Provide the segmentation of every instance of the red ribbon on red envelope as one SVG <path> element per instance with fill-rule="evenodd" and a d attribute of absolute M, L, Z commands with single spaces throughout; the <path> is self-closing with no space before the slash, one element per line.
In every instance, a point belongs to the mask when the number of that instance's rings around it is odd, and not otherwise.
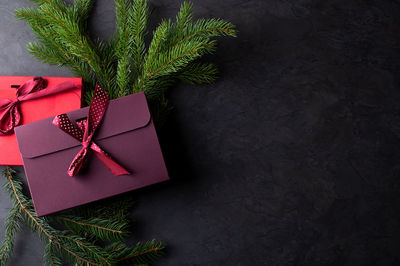
<path fill-rule="evenodd" d="M 40 77 L 35 77 L 27 81 L 16 89 L 16 100 L 0 99 L 0 133 L 7 135 L 12 134 L 15 126 L 18 126 L 21 122 L 21 115 L 18 107 L 19 103 L 24 101 L 31 100 L 59 93 L 72 89 L 76 88 L 77 86 L 71 82 L 66 82 L 46 89 L 46 83 L 44 79 Z"/>
<path fill-rule="evenodd" d="M 115 176 L 127 174 L 130 173 L 116 162 L 92 140 L 97 127 L 99 126 L 107 108 L 109 101 L 109 97 L 104 89 L 97 85 L 96 86 L 92 101 L 89 108 L 88 119 L 81 121 L 76 124 L 71 121 L 66 114 L 62 114 L 55 117 L 52 123 L 71 136 L 80 141 L 83 147 L 73 160 L 68 170 L 68 174 L 71 176 L 75 176 L 79 171 L 87 158 L 89 149 L 93 150 L 95 155 Z"/>

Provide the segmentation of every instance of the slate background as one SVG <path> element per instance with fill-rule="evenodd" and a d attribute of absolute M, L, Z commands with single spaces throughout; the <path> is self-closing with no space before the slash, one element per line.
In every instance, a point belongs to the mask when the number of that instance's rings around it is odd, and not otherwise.
<path fill-rule="evenodd" d="M 400 265 L 399 240 L 400 196 L 400 104 L 399 77 L 400 52 L 400 4 L 396 0 L 364 1 L 335 0 L 331 1 L 303 0 L 229 0 L 221 1 L 203 0 L 195 1 L 195 15 L 201 17 L 221 17 L 236 24 L 240 33 L 237 39 L 221 39 L 217 55 L 209 58 L 220 66 L 223 75 L 214 85 L 200 86 L 181 85 L 170 91 L 170 98 L 175 108 L 166 127 L 159 133 L 172 178 L 171 182 L 134 192 L 139 203 L 132 215 L 136 221 L 132 241 L 158 238 L 168 244 L 168 255 L 155 265 Z M 30 5 L 26 0 L 3 0 L 0 4 L 0 75 L 29 75 L 70 76 L 68 70 L 39 63 L 25 52 L 25 44 L 33 38 L 28 26 L 14 19 L 13 9 Z M 18 237 L 14 258 L 9 265 L 41 265 L 43 244 L 26 229 Z M 99 0 L 91 24 L 93 35 L 107 39 L 114 30 L 113 1 Z M 152 1 L 151 30 L 163 18 L 174 17 L 179 7 L 179 1 Z M 4 221 L 10 202 L 5 192 L 0 192 L 0 238 L 4 235 Z"/>

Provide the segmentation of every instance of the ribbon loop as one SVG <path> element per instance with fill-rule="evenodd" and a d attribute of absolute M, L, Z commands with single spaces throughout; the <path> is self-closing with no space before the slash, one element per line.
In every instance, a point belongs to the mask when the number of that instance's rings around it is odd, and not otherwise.
<path fill-rule="evenodd" d="M 53 120 L 53 124 L 58 127 L 66 133 L 81 142 L 82 148 L 79 153 L 75 156 L 68 169 L 68 174 L 71 176 L 75 176 L 79 171 L 87 158 L 89 149 L 93 151 L 95 155 L 115 176 L 129 174 L 129 172 L 116 162 L 104 151 L 95 143 L 91 141 L 98 126 L 99 126 L 107 108 L 109 101 L 109 97 L 103 88 L 97 85 L 93 97 L 92 101 L 89 107 L 89 111 L 87 119 L 76 123 L 76 124 L 71 121 L 66 114 L 57 115 Z"/>
<path fill-rule="evenodd" d="M 16 89 L 16 97 L 14 100 L 4 99 L 0 99 L 0 133 L 4 135 L 8 135 L 14 133 L 14 127 L 18 126 L 21 122 L 21 115 L 19 109 L 19 105 L 21 102 L 38 98 L 54 94 L 76 88 L 77 86 L 71 82 L 67 82 L 54 86 L 50 88 L 46 88 L 47 82 L 43 78 L 39 77 L 34 77 L 23 84 Z"/>

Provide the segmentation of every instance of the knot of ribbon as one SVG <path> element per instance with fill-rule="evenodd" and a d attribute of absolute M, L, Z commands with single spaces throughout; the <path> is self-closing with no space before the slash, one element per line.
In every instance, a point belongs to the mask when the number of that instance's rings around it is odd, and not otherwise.
<path fill-rule="evenodd" d="M 4 135 L 8 135 L 14 133 L 14 127 L 18 126 L 21 122 L 21 114 L 19 108 L 19 103 L 24 101 L 31 100 L 73 89 L 78 87 L 71 82 L 66 82 L 46 89 L 47 83 L 43 78 L 39 77 L 34 77 L 23 84 L 16 89 L 16 99 L 12 100 L 8 99 L 0 99 L 0 133 Z"/>
<path fill-rule="evenodd" d="M 88 155 L 89 150 L 93 151 L 95 156 L 116 176 L 120 175 L 129 174 L 129 172 L 111 158 L 112 157 L 103 150 L 92 140 L 95 132 L 101 122 L 107 108 L 109 101 L 109 97 L 103 88 L 97 85 L 90 105 L 87 119 L 74 123 L 69 118 L 66 114 L 57 115 L 53 120 L 53 124 L 58 127 L 66 133 L 81 142 L 82 148 L 74 158 L 68 169 L 69 176 L 75 176 L 79 171 L 83 165 Z"/>

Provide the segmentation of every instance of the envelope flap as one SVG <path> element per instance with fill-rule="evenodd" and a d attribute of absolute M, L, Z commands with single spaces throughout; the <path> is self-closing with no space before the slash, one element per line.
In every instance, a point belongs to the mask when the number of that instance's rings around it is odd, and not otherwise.
<path fill-rule="evenodd" d="M 96 133 L 94 141 L 110 137 L 146 126 L 150 122 L 151 116 L 148 107 L 145 94 L 141 92 L 117 99 L 111 100 L 104 116 L 103 120 Z M 17 138 L 20 151 L 23 157 L 33 158 L 58 151 L 74 147 L 81 145 L 81 143 L 52 124 L 53 117 L 14 128 Z M 86 118 L 89 108 L 86 107 L 81 109 L 67 113 L 72 122 Z"/>

